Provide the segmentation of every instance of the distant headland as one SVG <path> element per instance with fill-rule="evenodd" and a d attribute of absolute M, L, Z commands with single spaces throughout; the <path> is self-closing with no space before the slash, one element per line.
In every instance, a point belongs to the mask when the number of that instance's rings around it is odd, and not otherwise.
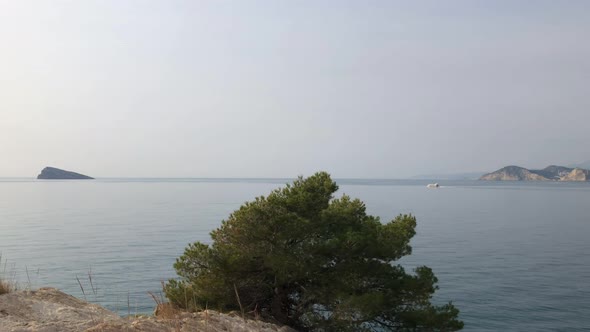
<path fill-rule="evenodd" d="M 70 179 L 74 180 L 81 179 L 94 179 L 94 178 L 81 174 L 74 172 L 64 170 L 52 167 L 45 167 L 37 177 L 37 179 Z"/>
<path fill-rule="evenodd" d="M 479 178 L 479 180 L 498 181 L 590 181 L 590 170 L 578 168 L 571 168 L 552 165 L 540 170 L 531 170 L 517 166 L 507 166 L 491 173 L 485 174 Z"/>

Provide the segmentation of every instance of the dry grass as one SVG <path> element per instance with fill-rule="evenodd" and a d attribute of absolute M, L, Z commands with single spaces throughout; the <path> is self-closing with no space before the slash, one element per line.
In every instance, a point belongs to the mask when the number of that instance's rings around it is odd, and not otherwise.
<path fill-rule="evenodd" d="M 177 307 L 170 303 L 158 303 L 154 311 L 154 316 L 159 318 L 166 319 L 177 319 L 180 313 L 182 313 L 181 309 L 177 308 Z"/>
<path fill-rule="evenodd" d="M 14 288 L 11 284 L 11 283 L 1 280 L 0 281 L 0 295 L 6 294 L 11 292 L 15 289 Z"/>
<path fill-rule="evenodd" d="M 3 264 L 2 253 L 0 253 L 0 295 L 5 294 L 12 292 L 16 290 L 16 284 L 13 282 L 8 281 L 4 278 L 2 277 L 6 275 L 7 261 L 5 259 Z"/>
<path fill-rule="evenodd" d="M 172 325 L 176 331 L 180 332 L 182 326 L 180 318 L 179 320 L 179 315 L 181 312 L 181 310 L 173 304 L 168 302 L 164 302 L 163 298 L 158 299 L 152 292 L 148 292 L 148 293 L 156 303 L 156 307 L 154 311 L 153 316 L 159 319 L 168 320 Z M 163 281 L 161 285 L 164 285 Z"/>

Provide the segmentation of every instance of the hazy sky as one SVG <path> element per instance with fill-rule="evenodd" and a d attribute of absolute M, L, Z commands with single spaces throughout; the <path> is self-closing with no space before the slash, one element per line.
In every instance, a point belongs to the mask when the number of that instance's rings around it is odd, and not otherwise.
<path fill-rule="evenodd" d="M 0 176 L 35 176 L 46 164 L 99 177 L 292 177 L 325 169 L 335 177 L 400 178 L 418 174 L 492 170 L 511 163 L 532 168 L 590 160 L 590 1 L 283 1 L 117 1 L 26 1 L 0 0 Z"/>

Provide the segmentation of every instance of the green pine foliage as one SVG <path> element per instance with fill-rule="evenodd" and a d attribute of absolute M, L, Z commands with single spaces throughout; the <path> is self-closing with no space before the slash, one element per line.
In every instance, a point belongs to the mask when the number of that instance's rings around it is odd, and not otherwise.
<path fill-rule="evenodd" d="M 212 308 L 256 313 L 271 317 L 281 323 L 306 331 L 453 331 L 462 329 L 463 324 L 458 318 L 459 311 L 451 303 L 441 306 L 432 305 L 430 300 L 437 287 L 437 279 L 429 267 L 419 267 L 411 275 L 394 262 L 411 252 L 410 239 L 415 235 L 416 219 L 410 215 L 401 215 L 387 223 L 382 223 L 378 217 L 367 215 L 364 203 L 345 195 L 339 198 L 333 196 L 338 187 L 326 172 L 320 172 L 308 178 L 300 178 L 284 188 L 275 190 L 266 197 L 260 197 L 243 205 L 211 233 L 212 246 L 197 242 L 189 245 L 174 266 L 181 279 L 167 282 L 165 292 L 170 301 L 185 309 Z"/>

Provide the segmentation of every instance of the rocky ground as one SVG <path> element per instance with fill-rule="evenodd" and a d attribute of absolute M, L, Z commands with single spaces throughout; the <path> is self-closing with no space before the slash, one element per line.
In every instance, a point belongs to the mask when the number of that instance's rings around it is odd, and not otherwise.
<path fill-rule="evenodd" d="M 0 295 L 0 332 L 65 332 L 76 331 L 99 332 L 132 331 L 159 332 L 196 331 L 213 332 L 224 331 L 247 332 L 253 331 L 274 332 L 297 332 L 286 326 L 281 326 L 261 321 L 244 319 L 238 315 L 224 314 L 210 310 L 196 313 L 188 313 L 179 311 L 172 308 L 160 305 L 155 316 L 128 317 L 124 318 L 98 305 L 89 303 L 68 295 L 53 288 L 42 288 L 35 291 L 21 291 Z"/>

